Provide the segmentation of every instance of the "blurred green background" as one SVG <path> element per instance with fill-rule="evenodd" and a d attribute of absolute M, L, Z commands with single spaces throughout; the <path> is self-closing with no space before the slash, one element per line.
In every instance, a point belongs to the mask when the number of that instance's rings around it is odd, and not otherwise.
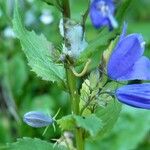
<path fill-rule="evenodd" d="M 26 57 L 22 51 L 19 41 L 16 38 L 13 32 L 12 23 L 14 3 L 14 0 L 0 0 L 0 149 L 7 143 L 14 142 L 17 138 L 24 137 L 38 137 L 48 141 L 52 138 L 56 138 L 60 136 L 60 131 L 54 132 L 51 126 L 43 137 L 42 134 L 45 129 L 33 129 L 22 122 L 22 116 L 27 112 L 33 110 L 41 110 L 52 115 L 56 113 L 61 106 L 62 110 L 58 117 L 65 115 L 67 113 L 68 95 L 64 92 L 56 85 L 49 82 L 43 81 L 33 73 L 27 63 Z M 150 112 L 144 110 L 140 110 L 127 107 L 123 107 L 123 110 L 117 123 L 110 134 L 100 142 L 98 140 L 93 142 L 91 141 L 86 143 L 87 149 L 97 150 L 101 149 L 112 150 L 150 150 Z M 42 33 L 46 36 L 48 40 L 54 42 L 57 47 L 61 47 L 61 38 L 58 27 L 61 16 L 59 12 L 54 8 L 39 0 L 19 0 L 22 11 L 22 15 L 24 19 L 24 23 L 29 30 L 35 30 L 38 34 Z M 128 33 L 138 32 L 143 35 L 146 42 L 146 55 L 150 57 L 150 0 L 133 0 L 127 11 L 124 19 L 128 24 Z M 81 16 L 87 7 L 87 0 L 71 0 L 72 18 L 78 22 L 81 20 Z M 86 37 L 87 41 L 93 40 L 95 38 L 99 31 L 93 28 L 88 17 L 86 28 Z M 121 3 L 126 0 L 115 0 L 117 6 L 116 13 L 120 9 Z M 97 144 L 99 148 L 97 149 Z"/>

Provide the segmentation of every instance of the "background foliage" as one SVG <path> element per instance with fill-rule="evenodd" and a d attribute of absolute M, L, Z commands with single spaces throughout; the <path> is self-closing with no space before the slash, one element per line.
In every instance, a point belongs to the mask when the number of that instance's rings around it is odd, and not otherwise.
<path fill-rule="evenodd" d="M 60 134 L 59 128 L 54 134 L 53 128 L 51 126 L 43 137 L 42 134 L 45 129 L 34 129 L 29 127 L 22 122 L 22 118 L 23 114 L 31 110 L 41 110 L 52 115 L 54 115 L 58 110 L 61 106 L 61 114 L 57 117 L 60 118 L 66 114 L 69 110 L 67 109 L 68 101 L 68 94 L 60 89 L 62 85 L 57 85 L 50 82 L 47 82 L 36 76 L 34 72 L 30 71 L 31 69 L 27 64 L 27 59 L 21 49 L 20 43 L 13 34 L 12 29 L 12 24 L 14 1 L 12 0 L 0 0 L 0 149 L 5 149 L 6 143 L 16 142 L 18 138 L 24 137 L 37 138 L 48 141 L 51 139 L 59 138 Z M 123 106 L 123 109 L 118 120 L 110 134 L 105 135 L 101 142 L 99 142 L 102 137 L 97 137 L 96 140 L 92 140 L 88 139 L 86 142 L 86 149 L 89 150 L 93 149 L 96 150 L 102 149 L 121 150 L 129 150 L 133 149 L 138 150 L 148 150 L 150 146 L 150 112 L 143 110 L 139 110 Z M 60 43 L 62 39 L 59 33 L 58 27 L 60 15 L 57 10 L 39 0 L 19 0 L 21 5 L 23 20 L 24 23 L 29 30 L 33 29 L 38 34 L 43 33 L 49 41 L 54 42 L 58 49 L 61 47 Z M 117 16 L 117 20 L 125 19 L 128 23 L 128 32 L 130 33 L 135 32 L 142 33 L 146 42 L 146 55 L 150 57 L 150 0 L 133 0 L 128 9 L 126 15 L 122 18 L 121 14 L 122 8 L 119 7 L 121 3 L 127 1 L 125 0 L 116 1 L 117 12 L 121 12 Z M 73 17 L 76 21 L 80 21 L 81 15 L 86 9 L 87 5 L 86 0 L 76 0 L 76 6 L 73 0 L 72 1 L 71 9 L 73 13 Z M 88 18 L 86 30 L 86 38 L 88 41 L 95 40 L 95 37 L 99 36 L 104 37 L 98 33 L 101 32 L 93 28 Z M 99 62 L 102 51 L 96 51 L 93 57 L 94 62 L 90 68 L 94 68 Z M 45 11 L 48 11 L 51 21 L 49 24 L 45 24 L 41 18 Z M 40 144 L 44 142 L 37 139 L 29 140 L 29 138 L 25 138 L 26 143 L 31 142 L 31 146 L 35 142 Z M 86 123 L 80 125 L 85 127 L 92 135 L 97 131 L 91 131 Z M 95 48 L 104 50 L 107 44 L 103 43 L 104 38 L 100 47 L 95 46 Z M 16 144 L 13 145 L 11 150 L 22 149 Z M 41 45 L 38 45 L 39 50 L 41 50 L 41 58 L 44 58 Z M 43 41 L 46 51 L 47 49 L 47 41 Z M 33 32 L 31 35 L 25 31 L 27 36 L 31 36 L 35 36 Z M 18 140 L 18 143 L 25 143 L 22 140 Z M 28 43 L 28 49 L 32 49 Z M 45 147 L 50 143 L 44 143 Z M 41 40 L 34 37 L 36 41 Z M 92 46 L 96 45 L 97 40 Z M 80 58 L 83 61 L 84 56 Z M 76 118 L 77 121 L 82 118 Z M 49 81 L 48 77 L 44 77 Z M 112 120 L 108 120 L 111 124 Z M 29 62 L 29 64 L 33 62 Z"/>

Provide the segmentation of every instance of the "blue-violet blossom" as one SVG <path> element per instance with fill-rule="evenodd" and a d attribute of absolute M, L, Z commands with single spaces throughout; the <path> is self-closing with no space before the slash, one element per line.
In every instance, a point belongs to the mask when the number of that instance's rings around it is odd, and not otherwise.
<path fill-rule="evenodd" d="M 91 12 L 89 12 L 92 23 L 94 27 L 98 29 L 99 28 L 103 26 L 107 26 L 111 29 L 113 28 L 117 28 L 118 26 L 118 24 L 115 18 L 114 19 L 114 14 L 115 8 L 114 4 L 112 0 L 91 0 L 90 11 Z"/>
<path fill-rule="evenodd" d="M 32 127 L 38 128 L 43 127 L 45 127 L 53 123 L 53 118 L 51 118 L 51 117 L 47 115 L 42 112 L 36 111 L 33 111 L 26 113 L 23 118 L 23 121 L 27 124 Z"/>
<path fill-rule="evenodd" d="M 150 109 L 150 83 L 145 83 L 143 84 L 133 84 L 124 86 L 117 89 L 115 94 L 118 100 L 121 102 L 131 106 L 139 108 Z"/>
<path fill-rule="evenodd" d="M 114 49 L 109 59 L 107 67 L 107 73 L 110 78 L 114 80 L 122 81 L 131 80 L 150 80 L 150 61 L 147 57 L 143 56 L 144 51 L 145 47 L 145 43 L 141 34 L 136 34 L 136 33 L 125 36 L 126 32 L 126 25 L 124 25 L 123 31 L 119 41 L 115 48 Z"/>

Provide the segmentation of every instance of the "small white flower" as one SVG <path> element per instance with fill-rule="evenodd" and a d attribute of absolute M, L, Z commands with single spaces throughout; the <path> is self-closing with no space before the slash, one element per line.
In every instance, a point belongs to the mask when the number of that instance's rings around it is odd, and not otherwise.
<path fill-rule="evenodd" d="M 10 27 L 6 27 L 4 30 L 4 36 L 7 38 L 15 38 L 15 34 L 12 28 Z"/>
<path fill-rule="evenodd" d="M 54 19 L 51 12 L 48 10 L 46 9 L 42 11 L 42 15 L 40 16 L 40 20 L 42 23 L 48 25 L 46 24 L 51 24 L 52 23 Z"/>

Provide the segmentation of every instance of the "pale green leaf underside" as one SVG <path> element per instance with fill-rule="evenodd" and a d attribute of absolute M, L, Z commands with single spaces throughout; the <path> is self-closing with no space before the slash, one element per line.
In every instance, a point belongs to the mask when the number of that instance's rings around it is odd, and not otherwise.
<path fill-rule="evenodd" d="M 15 32 L 17 36 L 21 43 L 24 53 L 25 53 L 28 60 L 29 65 L 36 74 L 44 80 L 53 81 L 51 82 L 58 81 L 62 81 L 64 78 L 64 70 L 63 66 L 58 65 L 53 63 L 50 56 L 50 49 L 52 49 L 52 44 L 49 42 L 47 40 L 44 36 L 45 35 L 38 35 L 33 31 L 29 32 L 31 31 L 26 30 L 22 22 L 22 21 L 18 7 L 17 0 L 16 0 L 16 4 L 14 13 L 13 26 Z"/>
<path fill-rule="evenodd" d="M 7 150 L 62 150 L 62 148 L 58 148 L 58 146 L 54 148 L 53 144 L 51 143 L 49 143 L 45 141 L 35 138 L 34 139 L 25 137 L 26 138 L 18 139 L 17 142 L 10 144 L 9 143 L 6 149 Z"/>

